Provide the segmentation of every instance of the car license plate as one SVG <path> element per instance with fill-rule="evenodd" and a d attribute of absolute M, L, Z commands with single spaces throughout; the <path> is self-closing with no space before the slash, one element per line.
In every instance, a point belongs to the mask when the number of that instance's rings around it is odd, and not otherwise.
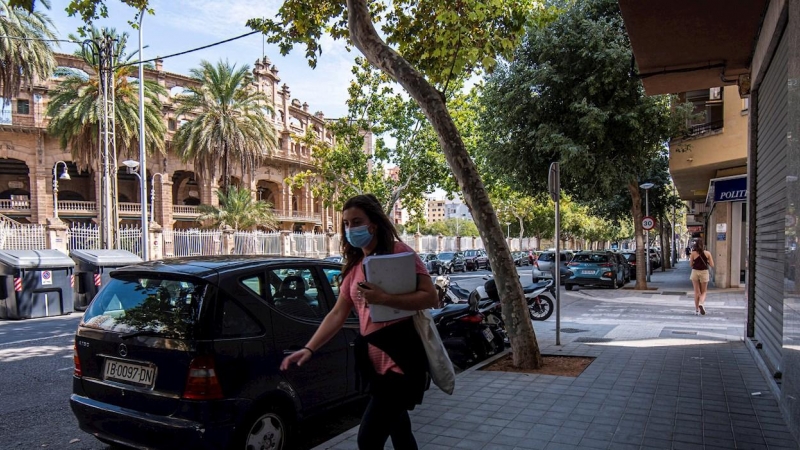
<path fill-rule="evenodd" d="M 584 274 L 594 274 L 595 272 L 595 270 L 582 270 L 581 273 Z"/>
<path fill-rule="evenodd" d="M 493 341 L 494 337 L 493 333 L 492 332 L 489 328 L 484 328 L 483 330 L 483 334 L 486 339 L 490 342 Z"/>
<path fill-rule="evenodd" d="M 117 381 L 148 387 L 152 387 L 155 380 L 155 367 L 141 364 L 120 361 L 114 359 L 106 358 L 103 379 Z"/>

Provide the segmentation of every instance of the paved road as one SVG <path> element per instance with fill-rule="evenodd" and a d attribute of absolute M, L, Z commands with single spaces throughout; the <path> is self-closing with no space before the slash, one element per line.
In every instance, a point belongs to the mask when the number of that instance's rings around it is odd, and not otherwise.
<path fill-rule="evenodd" d="M 73 333 L 80 318 L 79 313 L 61 317 L 20 321 L 0 321 L 0 446 L 4 449 L 85 449 L 98 450 L 109 448 L 78 429 L 67 402 L 71 390 Z M 597 289 L 581 289 L 573 292 L 562 291 L 562 342 L 577 339 L 600 342 L 613 339 L 642 339 L 650 337 L 674 337 L 718 340 L 740 338 L 744 321 L 744 305 L 740 294 L 710 294 L 707 303 L 709 312 L 708 316 L 694 316 L 692 300 L 684 296 L 641 293 L 623 290 Z M 308 426 L 303 434 L 309 438 L 303 448 L 310 448 L 358 424 L 359 407 L 352 407 L 324 416 Z M 468 290 L 485 282 L 486 271 L 453 274 L 451 278 Z M 548 321 L 533 323 L 539 340 L 553 340 L 555 335 L 555 313 Z M 518 269 L 523 283 L 530 281 L 530 267 Z"/>

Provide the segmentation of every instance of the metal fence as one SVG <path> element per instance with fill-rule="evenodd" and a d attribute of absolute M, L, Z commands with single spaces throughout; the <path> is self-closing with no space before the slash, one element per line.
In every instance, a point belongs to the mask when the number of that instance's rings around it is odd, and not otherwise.
<path fill-rule="evenodd" d="M 456 241 L 456 237 L 452 236 L 443 236 L 442 241 L 442 250 L 445 251 L 455 251 L 457 250 Z"/>
<path fill-rule="evenodd" d="M 0 224 L 0 249 L 7 250 L 41 250 L 47 248 L 46 229 L 44 225 L 26 224 L 15 225 L 2 221 Z"/>
<path fill-rule="evenodd" d="M 92 250 L 101 248 L 100 235 L 100 231 L 97 224 L 92 224 L 72 223 L 68 230 L 68 251 L 75 250 Z"/>
<path fill-rule="evenodd" d="M 305 233 L 295 233 L 290 235 L 291 243 L 291 254 L 296 256 L 315 257 L 325 257 L 327 252 L 327 238 L 325 234 Z"/>
<path fill-rule="evenodd" d="M 259 231 L 238 231 L 233 234 L 234 242 L 234 253 L 242 255 L 281 255 L 281 236 L 279 232 L 273 232 L 267 233 Z"/>
<path fill-rule="evenodd" d="M 123 226 L 118 230 L 119 236 L 119 248 L 128 251 L 137 255 L 143 258 L 142 237 L 142 232 L 141 228 L 133 226 Z"/>
<path fill-rule="evenodd" d="M 221 231 L 215 230 L 207 230 L 191 229 L 189 230 L 165 230 L 163 234 L 164 240 L 164 257 L 209 256 L 222 254 Z"/>

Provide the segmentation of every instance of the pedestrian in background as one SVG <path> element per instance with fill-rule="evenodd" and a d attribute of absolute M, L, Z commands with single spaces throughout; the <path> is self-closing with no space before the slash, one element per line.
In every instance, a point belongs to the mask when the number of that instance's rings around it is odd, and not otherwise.
<path fill-rule="evenodd" d="M 685 255 L 687 260 L 691 259 L 690 258 L 691 250 L 691 245 L 687 245 L 687 246 L 685 249 Z"/>
<path fill-rule="evenodd" d="M 695 305 L 696 309 L 695 314 L 705 315 L 706 311 L 704 304 L 707 292 L 707 287 L 710 277 L 709 269 L 714 267 L 713 259 L 711 253 L 704 249 L 704 245 L 702 240 L 698 239 L 690 255 L 690 264 L 692 269 L 690 279 L 692 281 L 694 289 Z"/>
<path fill-rule="evenodd" d="M 413 252 L 412 248 L 401 241 L 391 221 L 373 194 L 353 196 L 344 204 L 342 224 L 342 252 L 344 263 L 340 293 L 337 302 L 304 348 L 286 357 L 280 366 L 281 370 L 287 370 L 293 363 L 300 367 L 340 330 L 353 309 L 357 312 L 360 324 L 360 335 L 356 340 L 356 369 L 362 381 L 366 383 L 370 399 L 361 421 L 358 437 L 358 449 L 363 450 L 381 450 L 390 436 L 394 447 L 399 450 L 416 450 L 418 446 L 414 437 L 408 412 L 420 403 L 430 382 L 426 353 L 411 317 L 387 322 L 373 323 L 370 317 L 369 304 L 382 304 L 403 310 L 421 310 L 438 306 L 438 297 L 430 276 L 420 258 L 416 258 L 417 290 L 408 294 L 388 294 L 376 285 L 366 282 L 362 264 L 365 255 L 388 254 Z"/>

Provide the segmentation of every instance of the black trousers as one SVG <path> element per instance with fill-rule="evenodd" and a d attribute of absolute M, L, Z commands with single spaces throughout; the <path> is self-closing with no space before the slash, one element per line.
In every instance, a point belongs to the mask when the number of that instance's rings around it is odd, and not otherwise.
<path fill-rule="evenodd" d="M 358 450 L 382 450 L 390 436 L 395 450 L 417 450 L 418 447 L 411 428 L 411 424 L 408 412 L 404 403 L 394 396 L 378 393 L 372 395 L 361 421 L 358 437 Z"/>

